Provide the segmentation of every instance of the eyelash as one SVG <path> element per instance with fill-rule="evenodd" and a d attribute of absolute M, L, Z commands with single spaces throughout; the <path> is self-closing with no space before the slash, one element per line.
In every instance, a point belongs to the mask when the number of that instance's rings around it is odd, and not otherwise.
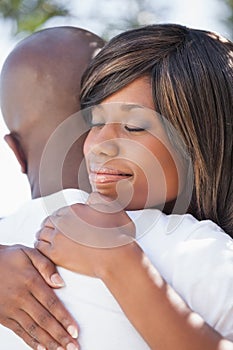
<path fill-rule="evenodd" d="M 145 131 L 145 128 L 135 127 L 130 127 L 126 125 L 124 127 L 126 131 L 131 132 L 140 132 Z M 91 128 L 98 127 L 102 127 L 106 124 L 104 123 L 95 123 L 91 122 L 90 125 Z"/>
<path fill-rule="evenodd" d="M 136 127 L 130 127 L 126 125 L 125 128 L 127 131 L 132 132 L 141 132 L 146 130 L 144 128 Z"/>

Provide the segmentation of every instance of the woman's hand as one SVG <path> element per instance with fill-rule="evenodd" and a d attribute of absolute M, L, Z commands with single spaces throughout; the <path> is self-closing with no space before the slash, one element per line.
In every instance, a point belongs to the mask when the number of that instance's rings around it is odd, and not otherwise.
<path fill-rule="evenodd" d="M 77 204 L 59 210 L 45 220 L 42 229 L 38 232 L 35 247 L 48 257 L 55 263 L 70 270 L 91 276 L 98 276 L 98 269 L 102 268 L 103 264 L 107 264 L 107 260 L 115 250 L 119 250 L 122 247 L 133 242 L 135 235 L 135 226 L 125 212 L 115 203 L 107 201 L 101 196 L 94 194 L 89 198 L 88 205 L 81 204 Z"/>
<path fill-rule="evenodd" d="M 222 338 L 206 324 L 202 318 L 191 310 L 187 306 L 177 293 L 165 282 L 160 274 L 152 264 L 132 236 L 126 234 L 127 218 L 122 211 L 120 216 L 115 213 L 109 217 L 106 208 L 96 202 L 92 203 L 93 207 L 82 205 L 77 205 L 62 210 L 46 220 L 42 229 L 38 234 L 38 241 L 36 245 L 41 252 L 57 263 L 67 268 L 80 273 L 100 278 L 118 302 L 128 319 L 145 340 L 150 349 L 180 349 L 231 350 L 233 345 Z M 108 227 L 106 232 L 110 232 L 110 244 L 106 239 L 107 237 L 103 229 Z M 74 221 L 74 212 L 78 213 L 78 220 Z M 108 248 L 101 247 L 100 243 L 108 244 Z M 103 204 L 108 207 L 109 211 L 113 211 L 110 205 Z M 123 222 L 124 230 L 120 229 Z M 63 234 L 68 232 L 69 237 Z M 119 217 L 122 224 L 119 224 Z"/>

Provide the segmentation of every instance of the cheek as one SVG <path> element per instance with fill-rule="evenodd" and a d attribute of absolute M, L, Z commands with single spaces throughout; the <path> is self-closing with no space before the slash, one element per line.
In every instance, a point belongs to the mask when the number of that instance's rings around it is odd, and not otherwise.
<path fill-rule="evenodd" d="M 147 145 L 148 152 L 143 154 L 143 157 L 138 157 L 138 160 L 134 167 L 134 172 L 136 175 L 134 181 L 134 203 L 137 202 L 137 206 L 150 207 L 159 205 L 163 206 L 167 202 L 176 199 L 179 192 L 180 185 L 179 166 L 177 161 L 171 152 L 170 153 L 166 146 L 157 143 L 156 145 L 151 144 L 150 146 Z"/>
<path fill-rule="evenodd" d="M 159 205 L 165 203 L 167 198 L 167 186 L 166 177 L 164 173 L 164 170 L 159 162 L 157 160 L 150 164 L 144 164 L 143 168 L 138 169 L 136 178 L 135 179 L 135 187 L 134 197 L 138 199 L 138 203 L 141 207 L 151 207 Z"/>

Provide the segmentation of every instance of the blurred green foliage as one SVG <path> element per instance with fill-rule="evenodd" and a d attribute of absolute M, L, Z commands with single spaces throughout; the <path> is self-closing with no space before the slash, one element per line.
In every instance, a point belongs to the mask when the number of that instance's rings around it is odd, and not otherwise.
<path fill-rule="evenodd" d="M 25 35 L 29 34 L 43 27 L 44 24 L 50 19 L 57 16 L 68 17 L 74 17 L 69 8 L 72 1 L 81 2 L 87 0 L 74 0 L 70 1 L 52 0 L 0 0 L 0 18 L 10 20 L 12 24 L 12 34 L 15 35 L 21 33 Z M 158 5 L 155 0 L 118 0 L 116 1 L 123 11 L 115 13 L 113 17 L 104 15 L 106 8 L 112 6 L 114 2 L 113 0 L 98 0 L 98 15 L 96 15 L 96 8 L 92 5 L 93 9 L 83 16 L 88 20 L 94 21 L 98 19 L 103 25 L 101 36 L 107 40 L 117 33 L 130 28 L 134 28 L 144 24 L 154 23 L 158 20 L 161 13 L 168 10 L 165 6 L 163 9 L 161 0 Z M 225 18 L 219 19 L 227 24 L 231 32 L 231 36 L 233 39 L 233 0 L 219 0 L 219 2 L 227 5 L 227 14 Z M 81 14 L 77 13 L 76 19 L 83 19 Z"/>
<path fill-rule="evenodd" d="M 13 35 L 23 32 L 27 33 L 31 33 L 39 28 L 49 19 L 56 16 L 68 16 L 69 12 L 67 8 L 53 0 L 0 0 L 0 14 L 4 19 L 8 19 L 12 20 L 12 29 Z"/>
<path fill-rule="evenodd" d="M 231 30 L 231 36 L 233 39 L 233 0 L 225 0 L 229 7 L 229 15 L 227 19 L 227 23 L 228 25 Z"/>

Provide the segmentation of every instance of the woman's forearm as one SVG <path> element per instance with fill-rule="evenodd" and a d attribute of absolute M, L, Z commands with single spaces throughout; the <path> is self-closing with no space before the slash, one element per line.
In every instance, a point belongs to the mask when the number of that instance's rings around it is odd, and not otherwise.
<path fill-rule="evenodd" d="M 76 272 L 101 279 L 118 302 L 128 319 L 145 340 L 151 349 L 164 350 L 233 350 L 233 344 L 222 339 L 220 335 L 207 325 L 200 316 L 190 310 L 185 303 L 171 287 L 166 283 L 135 241 L 121 246 L 110 248 L 96 248 L 81 244 L 70 239 L 64 235 L 55 227 L 47 225 L 45 230 L 41 230 L 37 237 L 39 240 L 36 245 L 39 250 L 57 264 Z M 79 230 L 82 235 L 84 231 L 88 238 L 90 234 L 96 234 L 96 230 L 86 224 L 83 229 Z M 89 206 L 81 206 L 80 211 L 89 210 Z M 62 220 L 65 228 L 66 220 L 63 212 Z M 120 227 L 112 223 L 111 227 Z M 95 214 L 95 225 L 98 217 Z M 92 214 L 87 216 L 93 219 Z"/>
<path fill-rule="evenodd" d="M 152 349 L 161 350 L 172 350 L 176 349 L 183 350 L 233 350 L 233 343 L 226 340 L 222 339 L 220 335 L 207 325 L 200 316 L 190 310 L 184 302 L 179 296 L 162 278 L 136 243 L 126 245 L 112 250 L 112 258 L 108 260 L 108 264 L 102 264 L 100 269 L 97 270 L 98 277 L 100 277 L 121 306 L 127 317 Z"/>

